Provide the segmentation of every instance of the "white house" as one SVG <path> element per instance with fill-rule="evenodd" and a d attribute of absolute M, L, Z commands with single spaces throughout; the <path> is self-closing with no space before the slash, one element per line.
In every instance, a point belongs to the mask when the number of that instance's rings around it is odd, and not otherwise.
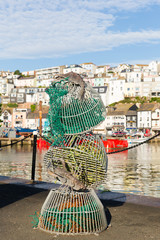
<path fill-rule="evenodd" d="M 154 111 L 152 113 L 152 131 L 156 132 L 160 130 L 160 106 L 158 107 L 159 106 L 155 107 Z"/>
<path fill-rule="evenodd" d="M 159 76 L 160 70 L 160 62 L 158 61 L 153 61 L 149 63 L 148 68 L 151 76 L 152 75 L 157 75 L 158 74 Z"/>
<path fill-rule="evenodd" d="M 141 105 L 137 112 L 137 125 L 139 129 L 150 129 L 151 131 L 152 125 L 152 113 L 155 109 L 156 105 L 155 103 L 143 103 L 145 104 Z"/>
<path fill-rule="evenodd" d="M 110 65 L 100 65 L 102 66 L 97 66 L 95 74 L 96 73 L 97 74 L 102 73 L 106 73 L 110 67 Z"/>
<path fill-rule="evenodd" d="M 36 83 L 36 80 L 34 76 L 30 76 L 32 77 L 21 77 L 14 79 L 14 85 L 17 87 L 34 87 Z"/>
<path fill-rule="evenodd" d="M 107 104 L 109 105 L 115 102 L 117 102 L 124 99 L 124 92 L 125 80 L 124 78 L 120 78 L 114 77 L 116 78 L 111 78 L 108 84 L 108 88 L 107 95 L 108 99 L 107 100 Z"/>
<path fill-rule="evenodd" d="M 35 70 L 36 74 L 36 78 L 37 80 L 40 79 L 50 79 L 54 77 L 54 76 L 58 74 L 62 74 L 63 72 L 63 70 L 65 66 L 56 66 L 54 67 L 44 68 Z"/>
<path fill-rule="evenodd" d="M 30 112 L 27 114 L 26 121 L 26 127 L 30 129 L 38 129 L 40 124 L 39 117 L 39 113 Z M 45 125 L 47 120 L 47 115 L 48 114 L 44 113 L 42 115 L 42 127 L 43 129 Z"/>
<path fill-rule="evenodd" d="M 130 82 L 128 83 L 133 82 L 141 82 L 142 76 L 142 72 L 140 71 L 129 71 L 131 72 L 127 72 L 126 75 L 126 82 Z"/>
<path fill-rule="evenodd" d="M 12 79 L 8 80 L 10 79 L 7 79 L 7 77 L 0 77 L 0 94 L 3 96 L 9 96 L 10 93 L 12 88 L 14 88 L 13 80 Z"/>
<path fill-rule="evenodd" d="M 67 66 L 63 69 L 63 73 L 65 74 L 70 72 L 74 72 L 78 74 L 82 74 L 90 71 L 86 69 L 79 65 L 75 64 L 72 65 L 68 66 Z"/>
<path fill-rule="evenodd" d="M 102 100 L 105 107 L 108 105 L 107 98 L 107 86 L 96 86 L 98 87 L 93 87 L 94 90 L 99 93 L 100 96 Z"/>
<path fill-rule="evenodd" d="M 8 109 L 4 109 L 6 110 L 2 111 L 2 113 L 0 117 L 0 119 L 4 122 L 1 123 L 2 127 L 11 127 L 12 125 L 12 114 L 13 110 L 11 109 L 12 110 Z"/>
<path fill-rule="evenodd" d="M 88 63 L 84 63 L 80 64 L 81 67 L 85 69 L 94 74 L 95 74 L 96 70 L 96 66 L 97 67 L 94 63 L 90 62 Z"/>

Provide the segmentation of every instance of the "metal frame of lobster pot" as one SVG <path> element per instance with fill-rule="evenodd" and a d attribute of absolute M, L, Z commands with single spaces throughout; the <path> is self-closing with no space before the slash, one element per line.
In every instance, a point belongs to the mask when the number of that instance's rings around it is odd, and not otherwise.
<path fill-rule="evenodd" d="M 101 232 L 107 228 L 107 223 L 103 206 L 93 189 L 91 189 L 81 192 L 71 190 L 65 187 L 64 188 L 54 189 L 51 190 L 47 198 L 42 207 L 38 227 L 42 230 L 50 233 L 65 234 L 86 234 L 97 233 Z"/>

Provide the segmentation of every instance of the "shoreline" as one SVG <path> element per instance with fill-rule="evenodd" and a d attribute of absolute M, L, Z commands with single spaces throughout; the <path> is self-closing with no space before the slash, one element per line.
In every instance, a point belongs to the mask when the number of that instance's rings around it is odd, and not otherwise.
<path fill-rule="evenodd" d="M 159 223 L 160 207 L 155 205 L 150 207 L 154 201 L 160 202 L 159 199 L 149 198 L 148 201 L 144 202 L 145 197 L 140 197 L 138 203 L 136 195 L 130 195 L 130 200 L 125 194 L 111 193 L 109 192 L 103 193 L 99 196 L 104 208 L 108 227 L 102 232 L 98 234 L 69 235 L 53 234 L 47 233 L 37 228 L 33 228 L 33 217 L 40 211 L 45 200 L 49 192 L 49 188 L 58 187 L 54 184 L 47 184 L 43 182 L 33 182 L 22 179 L 13 179 L 6 177 L 2 179 L 2 175 L 0 178 L 1 204 L 0 215 L 1 220 L 0 237 L 1 240 L 18 240 L 22 239 L 25 240 L 50 240 L 56 238 L 58 240 L 70 240 L 74 239 L 79 240 L 104 240 L 108 239 L 113 240 L 148 240 L 150 239 L 159 240 L 160 232 Z"/>
<path fill-rule="evenodd" d="M 95 190 L 96 193 L 100 199 L 100 200 L 104 200 L 110 202 L 112 201 L 124 203 L 130 203 L 135 204 L 148 206 L 152 207 L 156 207 L 160 208 L 160 198 L 156 197 L 147 196 L 141 195 L 131 194 L 120 192 L 100 190 Z M 53 188 L 59 188 L 61 184 L 57 184 L 49 182 L 39 181 L 35 181 L 19 178 L 14 178 L 6 176 L 1 176 L 0 174 L 0 184 L 9 184 L 25 186 L 32 188 L 39 189 L 48 190 L 48 191 L 52 189 Z"/>

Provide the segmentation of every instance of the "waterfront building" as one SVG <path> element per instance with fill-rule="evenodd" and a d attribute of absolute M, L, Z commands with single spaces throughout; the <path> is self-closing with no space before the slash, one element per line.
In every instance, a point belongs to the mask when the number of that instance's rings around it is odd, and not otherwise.
<path fill-rule="evenodd" d="M 107 131 L 113 130 L 116 131 L 121 131 L 126 129 L 131 130 L 138 128 L 137 127 L 137 115 L 136 110 L 139 108 L 135 105 L 137 104 L 130 104 L 124 103 L 126 104 L 119 103 L 121 104 L 118 104 L 114 107 L 109 107 L 107 110 L 107 115 L 106 120 L 105 122 Z"/>
<path fill-rule="evenodd" d="M 17 127 L 26 128 L 26 119 L 27 113 L 31 111 L 30 109 L 24 108 L 15 108 L 14 110 L 13 108 L 12 121 L 12 128 Z"/>
<path fill-rule="evenodd" d="M 154 127 L 158 122 L 156 121 L 159 119 L 153 119 L 152 121 L 152 117 L 155 117 L 155 113 L 154 115 L 155 109 L 157 114 L 157 112 L 159 113 L 158 109 L 160 109 L 159 106 L 159 104 L 153 103 L 145 103 L 140 106 L 140 107 L 137 111 L 137 123 L 138 129 L 142 130 L 147 129 L 153 130 L 152 129 L 152 123 L 154 123 Z"/>
<path fill-rule="evenodd" d="M 160 105 L 158 106 L 157 104 L 154 109 L 154 111 L 152 111 L 152 131 L 156 133 L 158 133 L 160 130 Z"/>
<path fill-rule="evenodd" d="M 38 129 L 40 125 L 39 117 L 39 113 L 37 112 L 28 112 L 26 118 L 26 128 L 33 129 Z M 48 122 L 47 117 L 47 113 L 42 113 L 42 129 L 45 127 L 47 120 Z"/>
<path fill-rule="evenodd" d="M 2 120 L 2 124 L 1 122 L 2 127 L 12 127 L 12 117 L 13 109 L 6 109 L 4 110 L 3 110 L 1 115 L 0 118 Z"/>

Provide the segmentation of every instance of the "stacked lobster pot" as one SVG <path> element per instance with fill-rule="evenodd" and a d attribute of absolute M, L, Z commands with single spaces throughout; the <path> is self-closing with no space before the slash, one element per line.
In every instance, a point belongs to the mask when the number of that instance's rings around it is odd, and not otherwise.
<path fill-rule="evenodd" d="M 106 153 L 102 140 L 96 135 L 92 134 L 92 129 L 104 121 L 106 115 L 106 111 L 102 101 L 99 95 L 89 84 L 85 83 L 80 75 L 71 72 L 66 76 L 62 76 L 46 90 L 50 98 L 50 107 L 48 115 L 50 130 L 45 137 L 52 143 L 50 148 L 44 157 L 44 162 L 47 168 L 48 173 L 60 182 L 61 186 L 57 189 L 51 190 L 42 207 L 38 227 L 42 230 L 52 233 L 65 234 L 78 234 L 97 233 L 102 231 L 107 228 L 107 224 L 104 209 L 93 188 L 104 181 L 106 175 L 108 162 Z"/>

